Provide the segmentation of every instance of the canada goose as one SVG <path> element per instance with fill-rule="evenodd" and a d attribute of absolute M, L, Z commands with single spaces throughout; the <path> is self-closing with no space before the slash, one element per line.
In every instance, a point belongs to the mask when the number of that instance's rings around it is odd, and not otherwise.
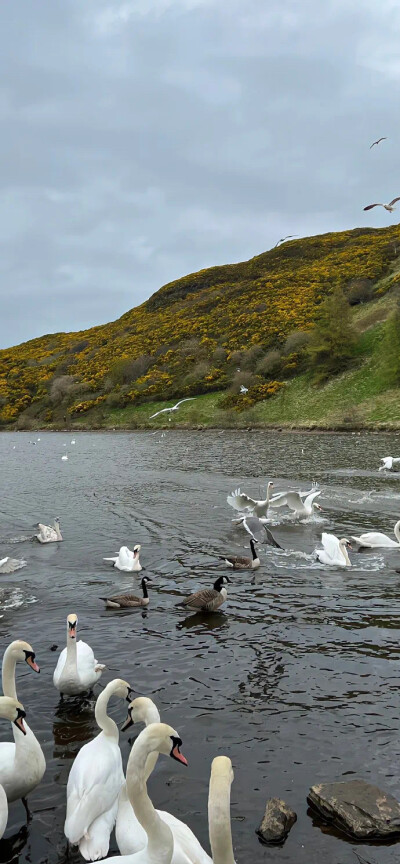
<path fill-rule="evenodd" d="M 125 572 L 138 572 L 142 570 L 139 558 L 139 554 L 141 549 L 141 544 L 136 544 L 132 551 L 126 546 L 121 547 L 119 551 L 118 556 L 109 558 L 103 558 L 103 561 L 112 562 L 114 567 Z"/>
<path fill-rule="evenodd" d="M 38 523 L 39 534 L 35 535 L 37 540 L 42 544 L 52 542 L 58 542 L 63 540 L 60 529 L 60 520 L 57 516 L 54 521 L 54 526 L 47 526 L 43 524 Z"/>
<path fill-rule="evenodd" d="M 81 639 L 77 644 L 76 637 L 78 618 L 74 613 L 67 616 L 67 645 L 60 654 L 53 678 L 54 685 L 62 694 L 75 695 L 91 690 L 100 677 L 106 667 L 95 659 L 92 648 Z"/>
<path fill-rule="evenodd" d="M 126 594 L 116 595 L 109 598 L 100 597 L 100 599 L 103 600 L 108 608 L 118 609 L 123 608 L 144 607 L 149 604 L 149 600 L 147 586 L 152 584 L 150 577 L 144 576 L 141 581 L 141 586 L 143 593 L 143 597 L 138 597 L 133 594 Z"/>
<path fill-rule="evenodd" d="M 228 566 L 234 569 L 257 569 L 260 565 L 260 560 L 257 555 L 255 548 L 255 544 L 259 541 L 250 538 L 250 545 L 252 553 L 252 557 L 240 556 L 219 556 Z"/>
<path fill-rule="evenodd" d="M 350 542 L 345 538 L 339 539 L 334 535 L 326 533 L 322 533 L 322 544 L 324 548 L 320 550 L 315 550 L 317 560 L 324 564 L 332 566 L 343 567 L 352 566 L 347 552 L 347 548 L 352 548 Z"/>
<path fill-rule="evenodd" d="M 215 582 L 212 589 L 205 589 L 198 591 L 176 605 L 178 607 L 196 611 L 216 611 L 227 600 L 227 591 L 223 584 L 232 582 L 226 575 L 219 577 Z"/>

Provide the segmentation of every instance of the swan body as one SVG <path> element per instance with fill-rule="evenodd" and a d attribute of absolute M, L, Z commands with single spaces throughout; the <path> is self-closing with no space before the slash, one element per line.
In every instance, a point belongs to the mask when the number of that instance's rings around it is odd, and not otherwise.
<path fill-rule="evenodd" d="M 8 574 L 13 572 L 26 566 L 26 561 L 21 559 L 15 559 L 8 557 L 4 557 L 6 558 L 0 559 L 0 574 Z"/>
<path fill-rule="evenodd" d="M 308 517 L 312 516 L 315 509 L 322 510 L 320 506 L 315 500 L 316 497 L 320 495 L 322 490 L 314 490 L 305 497 L 303 502 L 300 492 L 290 491 L 277 496 L 270 503 L 270 508 L 275 509 L 285 506 L 289 507 L 298 517 Z"/>
<path fill-rule="evenodd" d="M 81 640 L 77 642 L 76 637 L 78 618 L 74 613 L 67 617 L 67 645 L 60 654 L 53 677 L 54 686 L 63 694 L 70 695 L 75 695 L 91 690 L 100 677 L 105 667 L 96 660 L 92 649 L 89 645 Z"/>
<path fill-rule="evenodd" d="M 4 789 L 9 802 L 24 798 L 39 784 L 45 772 L 46 764 L 42 749 L 36 737 L 26 722 L 24 735 L 14 724 L 12 727 L 14 742 L 5 742 L 0 744 L 0 784 Z M 16 663 L 25 661 L 35 672 L 41 672 L 35 660 L 35 655 L 30 644 L 21 640 L 16 640 L 9 645 L 4 653 L 2 667 L 2 686 L 5 697 L 17 700 L 15 681 L 15 675 Z"/>
<path fill-rule="evenodd" d="M 123 856 L 133 854 L 143 849 L 146 845 L 147 839 L 146 832 L 136 817 L 135 812 L 129 800 L 125 783 L 121 789 L 118 806 L 118 811 L 115 830 L 118 848 Z M 172 864 L 212 864 L 211 860 L 189 827 L 167 811 L 157 810 L 156 812 L 172 831 L 174 844 Z M 158 710 L 152 700 L 145 697 L 139 697 L 132 702 L 129 709 L 129 714 L 132 722 L 143 722 L 148 726 L 152 723 L 160 723 L 160 716 Z M 158 757 L 158 753 L 152 753 L 147 759 L 145 771 L 147 781 L 154 768 Z"/>
<path fill-rule="evenodd" d="M 322 533 L 322 541 L 323 549 L 319 550 L 314 550 L 318 561 L 329 566 L 343 567 L 352 566 L 347 552 L 347 548 L 351 548 L 349 541 L 345 538 L 339 539 L 334 535 L 326 533 Z"/>
<path fill-rule="evenodd" d="M 230 810 L 230 801 L 231 785 L 234 778 L 231 760 L 225 756 L 215 757 L 212 763 L 209 788 L 208 809 L 209 833 L 213 864 L 235 864 L 232 842 Z"/>
<path fill-rule="evenodd" d="M 352 536 L 352 539 L 360 545 L 360 547 L 369 548 L 400 548 L 400 519 L 394 527 L 394 534 L 397 540 L 394 540 L 382 533 L 378 532 L 371 532 L 361 535 L 358 537 Z"/>
<path fill-rule="evenodd" d="M 132 594 L 125 594 L 117 595 L 107 598 L 100 598 L 106 603 L 106 607 L 115 609 L 126 608 L 133 608 L 146 607 L 149 603 L 149 598 L 147 588 L 147 586 L 152 584 L 152 580 L 148 577 L 144 576 L 141 581 L 141 585 L 143 594 L 142 598 Z"/>
<path fill-rule="evenodd" d="M 102 860 L 101 864 L 171 864 L 173 858 L 174 848 L 173 835 L 170 828 L 163 820 L 153 806 L 147 792 L 147 786 L 146 769 L 148 757 L 152 754 L 162 753 L 170 756 L 183 764 L 187 764 L 185 757 L 180 752 L 181 740 L 174 728 L 162 723 L 152 723 L 141 732 L 134 743 L 128 762 L 126 783 L 129 799 L 135 812 L 136 817 L 147 836 L 145 847 L 132 855 L 124 856 L 115 856 Z M 123 728 L 128 728 L 125 723 Z"/>
<path fill-rule="evenodd" d="M 15 699 L 3 696 L 0 699 L 0 717 L 11 721 L 19 731 L 19 735 L 25 735 L 26 733 L 24 722 L 25 712 L 22 705 Z M 7 826 L 8 816 L 8 802 L 6 793 L 4 787 L 0 784 L 0 839 L 2 838 Z"/>
<path fill-rule="evenodd" d="M 64 454 L 61 458 L 62 461 L 68 461 L 68 455 L 66 454 Z"/>
<path fill-rule="evenodd" d="M 227 503 L 237 511 L 249 511 L 254 515 L 261 517 L 267 514 L 271 499 L 273 487 L 273 483 L 270 481 L 267 486 L 267 491 L 266 498 L 261 500 L 257 500 L 250 497 L 245 493 L 241 493 L 240 488 L 234 490 L 231 494 L 227 496 Z"/>
<path fill-rule="evenodd" d="M 142 570 L 142 567 L 139 560 L 139 555 L 141 547 L 140 544 L 136 544 L 132 552 L 129 548 L 125 546 L 121 547 L 117 556 L 103 559 L 104 561 L 113 562 L 114 567 L 122 571 L 129 572 L 138 572 Z"/>
<path fill-rule="evenodd" d="M 53 542 L 58 542 L 63 540 L 60 529 L 60 518 L 55 518 L 53 526 L 47 526 L 40 523 L 38 525 L 39 532 L 36 536 L 37 539 L 41 544 Z"/>
<path fill-rule="evenodd" d="M 227 591 L 223 584 L 232 581 L 226 576 L 220 576 L 215 582 L 212 589 L 203 589 L 191 595 L 175 606 L 195 611 L 215 611 L 227 600 Z"/>
<path fill-rule="evenodd" d="M 393 466 L 399 462 L 400 462 L 400 457 L 384 457 L 380 460 L 383 464 L 379 467 L 379 471 L 386 470 L 393 470 Z"/>
<path fill-rule="evenodd" d="M 108 702 L 113 695 L 126 700 L 130 698 L 130 684 L 120 679 L 115 679 L 108 684 L 98 698 L 96 703 L 95 714 L 96 721 L 101 731 L 93 740 L 83 746 L 75 760 L 70 772 L 67 787 L 67 809 L 64 829 L 65 835 L 72 845 L 78 845 L 81 853 L 86 860 L 90 861 L 99 859 L 108 853 L 110 836 L 116 818 L 119 792 L 124 779 L 121 754 L 119 746 L 119 734 L 117 725 L 107 714 Z"/>
<path fill-rule="evenodd" d="M 252 538 L 250 541 L 250 546 L 252 554 L 252 557 L 240 556 L 219 556 L 225 561 L 226 565 L 234 569 L 257 569 L 261 563 L 255 549 L 255 544 L 257 541 Z"/>

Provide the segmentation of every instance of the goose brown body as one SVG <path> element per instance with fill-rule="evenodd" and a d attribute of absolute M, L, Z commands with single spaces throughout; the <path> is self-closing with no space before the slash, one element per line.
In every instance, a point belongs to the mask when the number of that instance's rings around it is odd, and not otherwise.
<path fill-rule="evenodd" d="M 142 577 L 141 584 L 143 594 L 142 598 L 130 593 L 117 595 L 107 598 L 102 597 L 101 599 L 105 602 L 107 607 L 116 609 L 125 608 L 133 608 L 146 607 L 149 603 L 149 598 L 147 588 L 148 585 L 152 584 L 152 580 L 148 577 Z"/>
<path fill-rule="evenodd" d="M 227 565 L 233 569 L 257 569 L 260 565 L 260 560 L 257 555 L 255 549 L 255 545 L 256 541 L 252 538 L 250 541 L 250 545 L 252 553 L 252 557 L 242 556 L 222 556 L 222 560 L 224 560 Z"/>
<path fill-rule="evenodd" d="M 194 611 L 216 611 L 227 600 L 227 591 L 223 583 L 232 581 L 226 576 L 221 576 L 216 581 L 212 589 L 203 589 L 191 595 L 183 601 L 177 604 L 178 607 L 185 608 Z"/>

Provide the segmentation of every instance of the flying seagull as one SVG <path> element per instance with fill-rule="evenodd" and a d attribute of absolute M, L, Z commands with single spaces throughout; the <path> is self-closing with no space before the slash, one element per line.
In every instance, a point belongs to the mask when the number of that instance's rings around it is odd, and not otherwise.
<path fill-rule="evenodd" d="M 395 198 L 392 201 L 387 204 L 378 203 L 369 205 L 363 208 L 365 212 L 377 206 L 381 206 L 388 211 L 391 212 L 395 209 L 394 204 L 398 201 L 400 200 L 400 196 Z"/>
<path fill-rule="evenodd" d="M 298 237 L 298 235 L 288 235 L 283 238 L 282 238 L 276 243 L 274 248 L 275 248 L 282 243 L 289 239 L 296 237 Z"/>
<path fill-rule="evenodd" d="M 181 400 L 177 402 L 174 406 L 163 409 L 150 416 L 149 420 L 150 419 L 152 419 L 159 415 L 163 413 L 170 413 L 174 411 L 177 411 L 179 407 L 182 403 L 187 401 L 191 401 L 197 397 L 188 397 L 186 398 Z"/>
<path fill-rule="evenodd" d="M 371 144 L 369 149 L 370 149 L 374 148 L 372 147 L 380 143 L 381 141 L 386 140 L 387 140 L 387 136 L 383 136 L 375 141 Z"/>

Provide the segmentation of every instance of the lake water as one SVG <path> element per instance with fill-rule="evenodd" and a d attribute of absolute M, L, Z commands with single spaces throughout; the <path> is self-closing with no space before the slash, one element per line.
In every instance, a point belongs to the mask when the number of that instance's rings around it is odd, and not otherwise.
<path fill-rule="evenodd" d="M 312 435 L 269 432 L 170 432 L 165 433 L 77 434 L 72 447 L 70 433 L 0 434 L 1 487 L 0 554 L 26 558 L 28 566 L 11 576 L 1 576 L 0 623 L 2 650 L 16 637 L 32 643 L 42 670 L 38 677 L 24 665 L 17 666 L 17 691 L 48 760 L 45 778 L 29 799 L 34 818 L 26 829 L 22 803 L 12 803 L 1 862 L 61 864 L 67 860 L 63 831 L 66 783 L 71 764 L 82 745 L 97 733 L 91 704 L 69 699 L 62 708 L 51 680 L 58 654 L 65 644 L 67 613 L 79 614 L 78 635 L 91 645 L 99 661 L 108 664 L 101 685 L 121 675 L 141 694 L 154 697 L 164 720 L 180 731 L 188 769 L 161 756 L 149 786 L 154 803 L 187 821 L 208 850 L 207 801 L 210 762 L 216 754 L 230 755 L 235 770 L 231 814 L 237 864 L 289 862 L 293 864 L 354 864 L 353 844 L 321 827 L 307 810 L 307 792 L 313 783 L 361 776 L 400 797 L 400 574 L 400 552 L 350 553 L 353 566 L 345 571 L 323 568 L 310 557 L 324 529 L 341 536 L 373 529 L 391 533 L 400 513 L 400 474 L 377 472 L 380 456 L 400 455 L 400 435 Z M 321 483 L 323 514 L 302 525 L 281 510 L 271 527 L 285 551 L 261 548 L 262 565 L 253 586 L 250 573 L 235 572 L 223 612 L 198 617 L 175 608 L 179 598 L 203 586 L 210 586 L 221 571 L 216 555 L 248 548 L 248 534 L 234 526 L 225 495 L 238 486 L 256 496 L 271 478 L 279 488 L 308 488 L 313 480 Z M 112 569 L 102 559 L 138 542 L 142 545 L 141 562 L 154 578 L 149 611 L 106 612 L 98 596 L 140 587 L 138 577 Z M 283 848 L 263 848 L 255 835 L 268 797 L 279 796 L 295 809 L 299 818 Z M 65 542 L 46 546 L 18 539 L 32 535 L 36 521 L 48 522 L 59 515 Z M 398 861 L 399 846 L 357 847 L 366 857 L 382 863 Z M 110 712 L 120 726 L 126 715 L 125 703 L 113 701 Z M 132 738 L 121 732 L 121 748 L 126 762 Z M 10 740 L 9 725 L 1 721 L 0 740 Z M 82 860 L 76 851 L 68 860 L 72 864 Z M 113 838 L 110 851 L 118 852 Z"/>

